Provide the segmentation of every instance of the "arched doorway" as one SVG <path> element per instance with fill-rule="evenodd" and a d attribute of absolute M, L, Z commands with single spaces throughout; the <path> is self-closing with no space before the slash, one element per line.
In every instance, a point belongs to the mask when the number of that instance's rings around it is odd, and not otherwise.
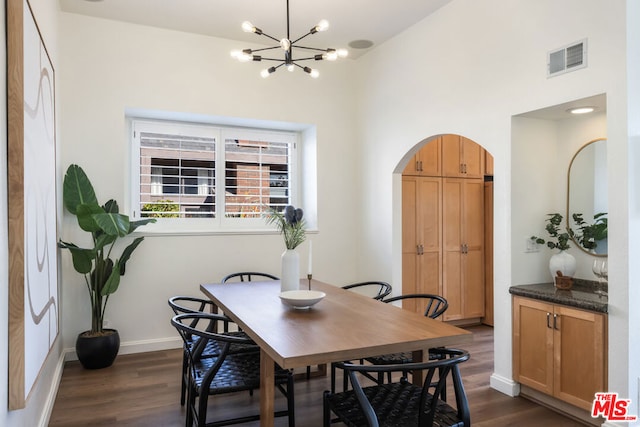
<path fill-rule="evenodd" d="M 430 293 L 444 296 L 450 304 L 443 320 L 458 324 L 486 323 L 493 326 L 493 158 L 481 145 L 461 135 L 446 134 L 427 139 L 407 164 L 402 173 L 402 293 Z M 421 311 L 421 307 L 405 306 L 409 310 Z"/>

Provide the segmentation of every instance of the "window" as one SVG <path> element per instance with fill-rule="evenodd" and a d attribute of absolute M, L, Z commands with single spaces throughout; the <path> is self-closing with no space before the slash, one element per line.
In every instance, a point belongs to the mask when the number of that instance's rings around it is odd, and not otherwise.
<path fill-rule="evenodd" d="M 208 219 L 207 227 L 235 227 L 264 225 L 262 215 L 266 207 L 282 208 L 288 204 L 294 204 L 296 150 L 297 133 L 241 128 L 231 128 L 208 125 L 133 120 L 133 187 L 132 218 L 152 217 L 183 221 L 187 219 Z"/>

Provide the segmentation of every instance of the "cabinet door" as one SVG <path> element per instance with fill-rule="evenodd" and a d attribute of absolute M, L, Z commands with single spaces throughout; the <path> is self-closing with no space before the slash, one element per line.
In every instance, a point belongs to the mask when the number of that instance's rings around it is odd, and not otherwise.
<path fill-rule="evenodd" d="M 429 293 L 440 294 L 442 277 L 441 268 L 442 263 L 441 248 L 441 217 L 441 205 L 442 183 L 441 178 L 429 177 L 403 177 L 403 233 L 403 293 Z M 422 313 L 424 308 L 415 306 L 415 302 L 409 300 L 402 306 L 408 309 Z"/>
<path fill-rule="evenodd" d="M 441 207 L 442 189 L 442 179 L 433 177 L 421 177 L 418 183 L 418 210 L 419 216 L 418 227 L 421 231 L 421 239 L 420 254 L 418 258 L 418 283 L 417 292 L 441 295 L 442 237 L 442 211 Z M 423 312 L 423 307 L 419 307 L 416 311 Z"/>
<path fill-rule="evenodd" d="M 480 145 L 469 139 L 464 137 L 460 137 L 461 149 L 461 159 L 463 175 L 468 178 L 483 178 L 484 174 L 484 164 L 485 150 Z"/>
<path fill-rule="evenodd" d="M 420 170 L 420 175 L 425 176 L 441 176 L 441 137 L 439 137 L 434 140 L 426 144 L 419 152 Z"/>
<path fill-rule="evenodd" d="M 442 175 L 445 177 L 459 177 L 463 176 L 463 169 L 461 160 L 462 156 L 462 148 L 459 135 L 446 134 L 441 137 L 442 151 Z"/>
<path fill-rule="evenodd" d="M 553 352 L 554 339 L 553 328 L 553 304 L 514 296 L 513 301 L 513 372 L 514 380 L 549 395 L 553 394 L 554 359 Z"/>
<path fill-rule="evenodd" d="M 485 149 L 485 163 L 484 174 L 487 175 L 491 175 L 491 177 L 494 173 L 494 159 L 492 155 L 487 151 Z"/>
<path fill-rule="evenodd" d="M 416 176 L 441 176 L 441 138 L 439 137 L 424 145 L 414 156 L 404 169 L 403 175 Z"/>
<path fill-rule="evenodd" d="M 479 145 L 470 139 L 456 135 L 447 134 L 442 136 L 442 162 L 443 176 L 448 177 L 483 178 L 484 174 L 484 162 L 485 150 Z"/>
<path fill-rule="evenodd" d="M 444 178 L 443 183 L 443 295 L 448 303 L 448 307 L 443 316 L 445 320 L 457 320 L 463 318 L 463 304 L 462 299 L 463 287 L 462 282 L 464 276 L 462 272 L 463 266 L 462 257 L 463 229 L 464 225 L 463 216 L 464 179 L 458 179 Z"/>
<path fill-rule="evenodd" d="M 443 296 L 447 299 L 449 306 L 444 316 L 444 320 L 454 320 L 484 316 L 484 184 L 482 180 L 477 180 L 450 178 L 445 178 L 443 184 L 443 254 L 444 258 L 443 275 Z"/>
<path fill-rule="evenodd" d="M 606 391 L 605 371 L 606 325 L 606 317 L 602 314 L 585 311 L 562 306 L 556 306 L 555 311 L 557 317 L 554 332 L 554 354 L 555 360 L 554 395 L 560 399 L 586 410 L 590 410 L 594 397 L 594 393 Z"/>
<path fill-rule="evenodd" d="M 462 269 L 463 277 L 462 284 L 463 318 L 484 317 L 485 309 L 484 238 L 484 181 L 477 179 L 465 179 L 463 183 L 463 208 L 462 221 L 464 253 L 462 257 Z"/>

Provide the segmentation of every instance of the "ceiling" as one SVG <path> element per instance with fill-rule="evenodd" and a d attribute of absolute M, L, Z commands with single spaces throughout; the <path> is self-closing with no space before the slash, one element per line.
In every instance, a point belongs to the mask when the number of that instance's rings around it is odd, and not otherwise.
<path fill-rule="evenodd" d="M 247 20 L 264 32 L 278 39 L 286 36 L 286 0 L 59 0 L 62 11 L 108 19 L 217 37 L 242 41 L 240 48 L 250 48 L 256 44 L 273 44 L 269 39 L 241 31 L 241 23 Z M 356 58 L 368 50 L 349 47 L 350 42 L 365 40 L 373 41 L 373 47 L 381 44 L 432 13 L 452 0 L 404 0 L 397 2 L 376 0 L 374 6 L 370 0 L 289 0 L 290 16 L 290 35 L 292 40 L 305 34 L 322 19 L 329 20 L 330 26 L 326 32 L 318 33 L 304 40 L 307 46 L 325 48 L 348 48 L 350 58 Z"/>

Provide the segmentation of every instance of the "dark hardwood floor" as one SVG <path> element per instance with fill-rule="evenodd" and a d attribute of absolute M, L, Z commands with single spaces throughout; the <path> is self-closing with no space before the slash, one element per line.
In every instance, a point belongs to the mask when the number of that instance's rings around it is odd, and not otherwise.
<path fill-rule="evenodd" d="M 49 427 L 103 426 L 184 426 L 184 410 L 179 404 L 181 354 L 180 349 L 154 352 L 119 356 L 113 366 L 100 370 L 85 370 L 76 362 L 68 362 L 65 367 L 50 420 Z M 471 352 L 471 359 L 463 364 L 461 368 L 470 405 L 473 426 L 566 427 L 578 426 L 582 424 L 522 398 L 511 398 L 489 388 L 489 377 L 493 370 L 493 329 L 485 326 L 470 327 L 474 334 L 474 342 L 465 348 Z M 329 377 L 320 377 L 296 382 L 295 389 L 296 425 L 300 427 L 316 427 L 322 425 L 322 392 L 329 388 Z M 210 410 L 223 416 L 225 412 L 244 413 L 258 411 L 259 395 L 257 391 L 252 397 L 245 393 L 212 399 L 218 403 L 211 405 Z M 276 426 L 286 426 L 286 418 L 276 418 Z M 259 422 L 243 424 L 247 426 L 259 426 Z"/>

